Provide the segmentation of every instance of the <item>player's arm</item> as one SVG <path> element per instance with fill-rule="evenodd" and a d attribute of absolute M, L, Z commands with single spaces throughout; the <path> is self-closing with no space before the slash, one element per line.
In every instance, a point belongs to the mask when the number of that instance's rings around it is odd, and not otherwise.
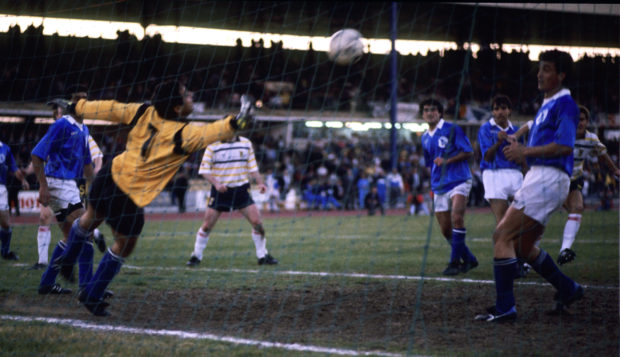
<path fill-rule="evenodd" d="M 510 135 L 510 137 L 515 138 L 513 139 L 517 140 L 524 135 L 528 134 L 533 122 L 532 120 L 531 120 L 526 123 L 526 124 L 521 126 L 514 134 Z"/>
<path fill-rule="evenodd" d="M 620 170 L 615 164 L 611 158 L 607 153 L 603 153 L 603 154 L 598 156 L 599 161 L 603 162 L 614 174 L 615 176 L 620 178 Z"/>
<path fill-rule="evenodd" d="M 139 103 L 120 103 L 114 100 L 96 101 L 89 101 L 82 99 L 75 103 L 74 110 L 76 114 L 85 118 L 104 120 L 128 125 L 145 113 L 149 106 L 147 104 Z"/>
<path fill-rule="evenodd" d="M 226 192 L 228 187 L 224 185 L 219 182 L 212 174 L 208 173 L 204 173 L 202 176 L 219 192 Z"/>
<path fill-rule="evenodd" d="M 93 172 L 93 176 L 97 174 L 97 172 L 101 169 L 103 160 L 102 161 L 102 157 L 96 157 L 98 158 L 94 158 L 92 162 Z"/>
<path fill-rule="evenodd" d="M 249 173 L 249 174 L 256 184 L 258 186 L 260 193 L 264 193 L 267 191 L 267 187 L 264 183 L 264 180 L 262 176 L 259 172 L 260 171 L 253 171 Z"/>
<path fill-rule="evenodd" d="M 184 151 L 189 153 L 201 150 L 214 142 L 227 140 L 231 138 L 235 135 L 235 129 L 232 127 L 231 122 L 235 117 L 234 115 L 230 115 L 225 118 L 206 125 L 199 126 L 198 124 L 191 123 L 183 127 L 175 139 L 175 145 L 179 146 Z"/>
<path fill-rule="evenodd" d="M 30 187 L 28 182 L 25 178 L 25 176 L 22 171 L 21 169 L 17 169 L 17 170 L 13 172 L 13 173 L 17 179 L 21 182 L 22 186 L 23 189 L 28 190 Z"/>
<path fill-rule="evenodd" d="M 46 207 L 49 203 L 50 197 L 49 189 L 47 183 L 44 167 L 45 161 L 41 158 L 34 154 L 31 155 L 32 161 L 32 166 L 35 174 L 39 183 L 39 202 Z"/>

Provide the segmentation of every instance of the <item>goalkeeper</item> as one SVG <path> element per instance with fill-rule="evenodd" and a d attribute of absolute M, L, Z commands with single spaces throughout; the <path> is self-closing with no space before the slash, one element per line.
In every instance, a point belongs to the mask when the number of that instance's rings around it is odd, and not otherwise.
<path fill-rule="evenodd" d="M 70 113 L 76 113 L 84 117 L 110 121 L 131 126 L 125 150 L 102 168 L 96 176 L 89 193 L 89 204 L 85 213 L 74 222 L 70 232 L 68 246 L 64 254 L 52 263 L 60 268 L 60 274 L 64 276 L 70 275 L 80 250 L 92 231 L 105 220 L 109 224 L 115 239 L 113 246 L 104 254 L 94 275 L 78 298 L 91 313 L 97 316 L 107 316 L 108 303 L 103 300 L 103 292 L 119 271 L 125 258 L 131 254 L 144 225 L 144 209 L 165 187 L 191 153 L 198 151 L 215 141 L 228 139 L 234 136 L 236 131 L 246 129 L 252 122 L 250 101 L 242 99 L 241 112 L 236 116 L 232 115 L 202 127 L 189 122 L 187 117 L 193 110 L 193 93 L 177 81 L 168 81 L 157 86 L 150 104 L 132 103 L 126 104 L 113 101 L 93 101 L 79 100 L 76 104 L 60 100 L 54 102 Z"/>

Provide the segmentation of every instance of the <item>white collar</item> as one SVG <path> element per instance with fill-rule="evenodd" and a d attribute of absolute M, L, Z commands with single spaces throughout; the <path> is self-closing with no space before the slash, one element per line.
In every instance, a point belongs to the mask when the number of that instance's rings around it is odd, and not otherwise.
<path fill-rule="evenodd" d="M 444 119 L 442 117 L 439 122 L 437 124 L 434 130 L 431 131 L 429 128 L 428 133 L 431 136 L 433 136 L 436 130 L 440 129 L 442 128 L 444 123 Z"/>
<path fill-rule="evenodd" d="M 493 117 L 489 121 L 492 126 L 496 126 L 501 129 L 499 130 L 506 131 L 509 129 L 513 129 L 512 123 L 508 119 L 508 128 L 505 129 L 498 125 L 495 121 Z"/>
<path fill-rule="evenodd" d="M 83 123 L 79 123 L 70 115 L 64 115 L 63 117 L 70 123 L 74 125 L 78 126 L 79 129 L 83 131 L 84 129 L 84 125 Z"/>
<path fill-rule="evenodd" d="M 571 95 L 571 93 L 569 89 L 565 88 L 563 88 L 550 98 L 546 99 L 543 100 L 543 106 L 547 103 L 549 102 L 565 95 Z"/>

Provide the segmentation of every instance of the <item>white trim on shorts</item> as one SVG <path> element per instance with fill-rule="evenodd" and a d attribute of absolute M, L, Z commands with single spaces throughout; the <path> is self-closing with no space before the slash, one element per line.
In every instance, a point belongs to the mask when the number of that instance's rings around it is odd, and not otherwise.
<path fill-rule="evenodd" d="M 487 169 L 482 172 L 482 177 L 485 194 L 484 193 L 484 198 L 488 201 L 492 199 L 507 200 L 514 198 L 517 191 L 521 188 L 523 181 L 523 175 L 521 171 L 516 169 L 505 168 L 503 169 Z"/>
<path fill-rule="evenodd" d="M 560 208 L 568 196 L 570 184 L 570 178 L 568 174 L 562 170 L 551 166 L 533 166 L 527 173 L 524 179 L 522 187 L 516 192 L 514 202 L 511 204 L 517 209 L 524 209 L 524 214 L 545 226 L 551 213 Z"/>
<path fill-rule="evenodd" d="M 434 212 L 443 212 L 450 211 L 451 207 L 451 200 L 453 196 L 459 194 L 465 196 L 466 200 L 468 198 L 472 187 L 472 178 L 456 186 L 449 191 L 443 194 L 434 193 Z"/>

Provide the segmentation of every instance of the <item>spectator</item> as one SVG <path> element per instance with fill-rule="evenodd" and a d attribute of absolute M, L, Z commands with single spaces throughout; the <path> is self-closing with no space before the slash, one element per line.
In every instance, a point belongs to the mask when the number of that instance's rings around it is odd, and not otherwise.
<path fill-rule="evenodd" d="M 382 216 L 385 215 L 385 211 L 384 207 L 381 203 L 380 196 L 379 198 L 378 190 L 376 185 L 372 185 L 368 194 L 366 194 L 364 201 L 364 205 L 368 211 L 368 215 L 371 216 L 375 215 L 377 209 L 381 210 L 380 211 Z"/>
<path fill-rule="evenodd" d="M 388 183 L 389 191 L 389 200 L 391 208 L 395 208 L 399 202 L 402 194 L 404 191 L 404 186 L 403 179 L 401 175 L 396 168 L 392 168 L 392 171 L 388 174 L 386 178 Z"/>

